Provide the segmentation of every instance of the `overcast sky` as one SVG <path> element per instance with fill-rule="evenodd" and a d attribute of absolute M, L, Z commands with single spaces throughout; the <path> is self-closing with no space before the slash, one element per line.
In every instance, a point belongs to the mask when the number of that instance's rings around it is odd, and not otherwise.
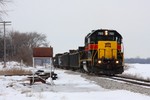
<path fill-rule="evenodd" d="M 36 31 L 36 32 L 45 34 L 47 37 L 47 39 L 54 48 L 54 53 L 65 52 L 71 49 L 76 49 L 80 46 L 84 46 L 84 37 L 92 30 L 104 28 L 113 29 L 118 31 L 123 37 L 125 56 L 126 58 L 133 57 L 139 57 L 143 58 L 150 57 L 150 27 L 150 0 L 13 0 L 13 2 L 8 4 L 5 8 L 9 9 L 8 16 L 4 16 L 4 20 L 12 21 L 12 25 L 7 27 L 10 29 L 17 30 L 21 32 L 32 32 Z"/>

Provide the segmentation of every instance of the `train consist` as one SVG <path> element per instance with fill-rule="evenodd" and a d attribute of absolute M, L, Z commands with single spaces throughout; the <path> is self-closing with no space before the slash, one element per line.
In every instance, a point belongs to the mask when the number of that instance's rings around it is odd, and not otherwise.
<path fill-rule="evenodd" d="M 89 73 L 103 74 L 110 75 L 120 74 L 123 73 L 124 69 L 124 53 L 123 49 L 122 36 L 115 30 L 101 29 L 97 29 L 99 30 L 94 30 L 85 37 L 85 44 L 83 47 L 79 47 L 77 50 L 71 50 L 62 54 L 56 54 L 54 58 L 54 66 L 57 67 L 62 68 L 76 70 L 80 70 Z"/>

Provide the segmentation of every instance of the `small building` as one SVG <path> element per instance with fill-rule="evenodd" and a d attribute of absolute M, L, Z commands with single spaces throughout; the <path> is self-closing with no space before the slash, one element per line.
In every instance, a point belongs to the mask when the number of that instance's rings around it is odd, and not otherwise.
<path fill-rule="evenodd" d="M 36 47 L 38 48 L 33 48 L 33 67 L 36 67 L 37 65 L 40 66 L 46 66 L 48 64 L 52 64 L 53 50 L 53 48 L 51 47 Z"/>

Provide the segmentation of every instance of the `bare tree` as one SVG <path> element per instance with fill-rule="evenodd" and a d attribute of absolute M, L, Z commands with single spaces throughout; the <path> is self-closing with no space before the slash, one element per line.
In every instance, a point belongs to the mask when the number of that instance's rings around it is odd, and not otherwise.
<path fill-rule="evenodd" d="M 31 32 L 33 33 L 29 33 L 28 38 L 29 38 L 29 42 L 27 43 L 29 43 L 29 47 L 33 48 L 34 47 L 38 47 L 44 45 L 42 46 L 47 46 L 48 44 L 46 41 L 46 36 L 43 34 L 39 34 L 36 32 Z"/>
<path fill-rule="evenodd" d="M 9 0 L 0 0 L 0 4 L 1 6 L 7 4 L 5 3 Z"/>
<path fill-rule="evenodd" d="M 7 51 L 9 51 L 9 58 L 12 58 L 14 61 L 14 59 L 18 61 L 22 60 L 28 64 L 32 64 L 32 48 L 37 47 L 38 47 L 42 46 L 47 47 L 49 43 L 47 42 L 46 37 L 44 34 L 42 34 L 35 32 L 25 33 L 21 33 L 16 31 L 14 32 L 10 32 L 8 41 L 6 42 L 10 44 L 8 45 L 7 46 Z"/>
<path fill-rule="evenodd" d="M 7 14 L 4 8 L 7 3 L 11 1 L 12 0 L 0 0 L 0 19 L 2 19 L 2 15 L 5 14 Z"/>

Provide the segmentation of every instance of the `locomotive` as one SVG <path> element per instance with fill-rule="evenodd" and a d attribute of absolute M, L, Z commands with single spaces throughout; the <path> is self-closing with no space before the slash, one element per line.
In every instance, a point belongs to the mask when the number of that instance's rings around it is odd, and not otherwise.
<path fill-rule="evenodd" d="M 102 74 L 113 75 L 118 74 L 122 74 L 124 70 L 124 50 L 123 46 L 122 37 L 116 30 L 102 29 L 97 29 L 99 30 L 94 30 L 85 37 L 85 43 L 83 47 L 80 47 L 76 50 L 71 50 L 62 54 L 56 54 L 54 58 L 54 66 L 57 67 L 61 68 L 77 70 L 78 69 L 85 72 L 89 73 Z"/>

